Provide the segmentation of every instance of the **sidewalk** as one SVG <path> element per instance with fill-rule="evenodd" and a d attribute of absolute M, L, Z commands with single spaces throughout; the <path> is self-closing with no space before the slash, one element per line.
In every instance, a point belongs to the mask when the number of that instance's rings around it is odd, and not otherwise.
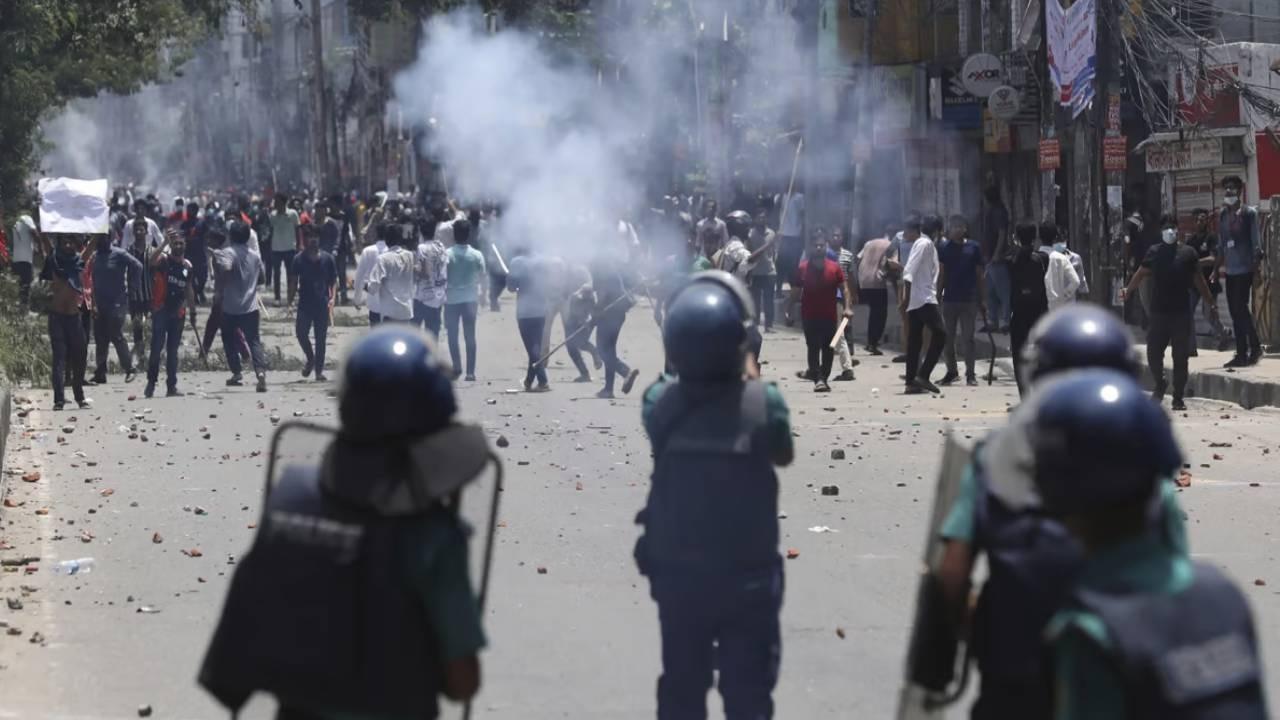
<path fill-rule="evenodd" d="M 1238 369 L 1226 369 L 1222 367 L 1233 355 L 1233 351 L 1221 352 L 1201 347 L 1198 357 L 1190 357 L 1187 396 L 1232 402 L 1248 409 L 1264 406 L 1280 407 L 1280 355 L 1269 354 L 1255 366 Z M 1008 334 L 994 334 L 997 377 L 1013 377 L 1013 371 L 1009 348 L 1010 343 Z M 865 344 L 868 308 L 859 305 L 852 323 L 854 336 L 858 345 L 856 356 L 866 357 L 861 347 Z M 992 352 L 992 345 L 985 333 L 975 333 L 979 377 L 985 376 Z M 883 346 L 904 348 L 897 312 L 890 309 Z M 1138 344 L 1143 370 L 1143 382 L 1149 389 L 1153 385 L 1146 363 L 1146 345 Z M 1167 380 L 1172 378 L 1172 351 L 1165 351 L 1165 372 Z M 1201 335 L 1198 339 L 1202 346 L 1213 345 L 1211 338 Z M 1139 328 L 1131 328 L 1140 339 L 1142 334 Z"/>

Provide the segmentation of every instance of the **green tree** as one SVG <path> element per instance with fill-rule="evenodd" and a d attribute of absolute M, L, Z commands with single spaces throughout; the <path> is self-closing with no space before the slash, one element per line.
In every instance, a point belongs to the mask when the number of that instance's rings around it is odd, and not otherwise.
<path fill-rule="evenodd" d="M 73 98 L 92 97 L 100 92 L 131 93 L 181 64 L 195 44 L 216 31 L 230 8 L 238 6 L 252 18 L 256 4 L 251 0 L 5 0 L 0 3 L 0 204 L 9 214 L 23 201 L 25 182 L 38 166 L 42 150 L 40 123 Z"/>

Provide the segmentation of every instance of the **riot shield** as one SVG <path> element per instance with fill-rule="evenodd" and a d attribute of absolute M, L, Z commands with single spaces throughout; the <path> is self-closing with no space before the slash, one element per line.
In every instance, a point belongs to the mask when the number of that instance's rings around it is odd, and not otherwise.
<path fill-rule="evenodd" d="M 942 525 L 959 492 L 961 479 L 972 453 L 972 443 L 949 433 L 944 444 L 943 455 L 925 540 L 913 622 L 903 684 L 900 690 L 896 719 L 901 720 L 937 720 L 943 717 L 946 706 L 959 697 L 964 688 L 966 663 L 961 666 L 961 677 L 958 688 L 952 688 L 958 658 L 962 658 L 954 629 L 948 619 L 936 573 L 942 560 L 944 548 L 939 536 Z"/>

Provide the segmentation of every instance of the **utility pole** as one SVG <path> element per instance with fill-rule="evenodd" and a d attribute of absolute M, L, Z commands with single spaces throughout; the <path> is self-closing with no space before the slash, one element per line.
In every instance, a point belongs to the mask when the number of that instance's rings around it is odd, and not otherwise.
<path fill-rule="evenodd" d="M 862 63 L 855 87 L 856 113 L 855 140 L 859 153 L 866 153 L 856 165 L 855 190 L 857 196 L 856 209 L 859 226 L 854 231 L 864 238 L 872 237 L 881 228 L 873 227 L 871 219 L 870 153 L 874 142 L 873 117 L 869 111 L 872 106 L 870 95 L 872 90 L 873 50 L 875 23 L 878 12 L 878 0 L 859 0 L 863 16 Z"/>
<path fill-rule="evenodd" d="M 331 186 L 330 157 L 328 143 L 328 97 L 325 91 L 325 82 L 323 48 L 323 30 L 321 0 L 311 0 L 311 15 L 310 19 L 312 32 L 314 69 L 313 85 L 315 96 L 315 107 L 317 115 L 313 121 L 318 176 L 316 184 L 322 193 L 329 193 Z"/>

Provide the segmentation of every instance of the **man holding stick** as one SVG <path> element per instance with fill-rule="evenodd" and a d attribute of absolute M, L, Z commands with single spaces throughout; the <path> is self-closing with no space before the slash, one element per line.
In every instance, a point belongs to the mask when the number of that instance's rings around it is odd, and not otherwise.
<path fill-rule="evenodd" d="M 835 341 L 843 339 L 843 326 L 837 334 L 837 290 L 844 289 L 843 317 L 846 321 L 853 316 L 851 300 L 855 297 L 847 277 L 838 262 L 827 257 L 827 244 L 821 228 L 815 228 L 806 258 L 801 261 L 792 284 L 791 298 L 786 314 L 787 323 L 792 323 L 791 306 L 800 303 L 802 325 L 808 352 L 808 369 L 797 374 L 799 378 L 814 381 L 814 391 L 820 393 L 831 392 L 828 382 L 833 362 Z"/>

